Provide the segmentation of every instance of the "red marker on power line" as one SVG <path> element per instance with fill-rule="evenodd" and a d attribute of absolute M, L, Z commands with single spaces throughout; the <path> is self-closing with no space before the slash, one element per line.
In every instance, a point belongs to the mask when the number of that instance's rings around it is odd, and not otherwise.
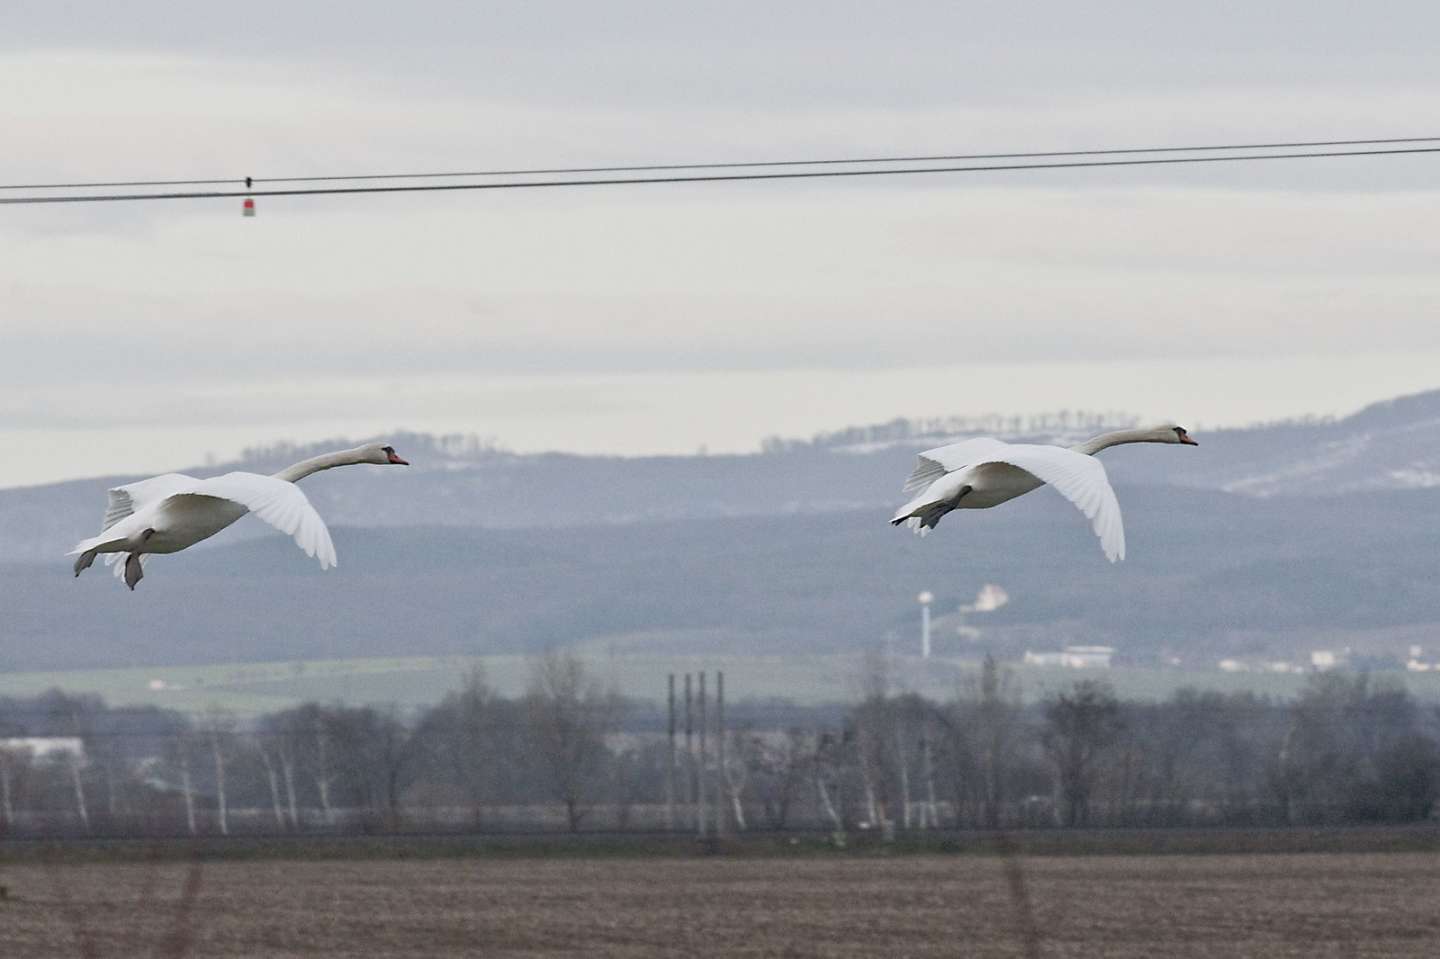
<path fill-rule="evenodd" d="M 243 200 L 242 209 L 242 215 L 245 217 L 254 217 L 256 212 L 253 198 L 247 197 Z M 244 179 L 248 191 L 252 186 L 252 177 L 248 176 Z"/>

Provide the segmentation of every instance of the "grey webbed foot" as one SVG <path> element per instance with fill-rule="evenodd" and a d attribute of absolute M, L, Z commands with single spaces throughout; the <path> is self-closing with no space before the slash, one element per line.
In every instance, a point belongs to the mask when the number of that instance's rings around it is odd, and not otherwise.
<path fill-rule="evenodd" d="M 74 575 L 78 577 L 82 571 L 89 568 L 93 563 L 97 555 L 97 551 L 93 549 L 84 552 L 77 558 L 74 564 Z"/>
<path fill-rule="evenodd" d="M 124 569 L 124 580 L 127 586 L 133 591 L 136 585 L 143 577 L 143 570 L 140 553 L 132 553 L 127 556 Z"/>

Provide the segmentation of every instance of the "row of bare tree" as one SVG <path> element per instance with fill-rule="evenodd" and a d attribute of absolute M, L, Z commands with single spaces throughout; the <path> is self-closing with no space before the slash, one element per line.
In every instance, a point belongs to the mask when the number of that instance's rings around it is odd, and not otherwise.
<path fill-rule="evenodd" d="M 972 687 L 941 703 L 891 688 L 882 659 L 867 665 L 858 702 L 842 709 L 733 705 L 731 728 L 709 730 L 716 747 L 702 753 L 677 743 L 651 705 L 624 700 L 598 682 L 572 653 L 539 656 L 524 696 L 502 697 L 476 672 L 438 705 L 418 711 L 310 703 L 245 722 L 220 711 L 194 717 L 156 708 L 108 708 L 98 698 L 53 692 L 28 700 L 0 700 L 0 829 L 9 834 L 204 834 L 430 830 L 652 829 L 884 831 L 927 829 L 1403 821 L 1434 816 L 1440 792 L 1440 711 L 1423 708 L 1401 688 L 1341 674 L 1319 674 L 1296 700 L 1281 703 L 1249 695 L 1182 691 L 1163 702 L 1121 702 L 1105 684 L 1088 680 L 1027 706 L 1007 671 L 988 660 Z"/>

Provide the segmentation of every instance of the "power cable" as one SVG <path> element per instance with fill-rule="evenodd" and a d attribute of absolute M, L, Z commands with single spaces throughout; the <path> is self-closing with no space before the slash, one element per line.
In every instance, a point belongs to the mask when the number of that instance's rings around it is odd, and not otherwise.
<path fill-rule="evenodd" d="M 238 178 L 174 179 L 22 184 L 0 184 L 0 190 L 21 190 L 220 185 L 227 184 L 329 182 L 365 180 L 420 179 L 636 172 L 776 167 L 913 163 L 1008 159 L 1034 159 L 1068 157 L 1200 152 L 1230 150 L 1293 149 L 1342 146 L 1387 145 L 1405 143 L 1440 142 L 1440 136 L 1395 138 L 1309 141 L 1057 151 L 922 155 L 795 160 L 722 162 L 513 169 L 416 173 Z"/>
<path fill-rule="evenodd" d="M 0 198 L 0 204 L 36 204 L 283 196 L 366 194 L 573 187 L 782 180 L 951 173 L 997 172 L 1229 162 L 1438 153 L 1440 146 L 1396 149 L 1156 158 L 1121 160 L 1093 160 L 1058 163 L 927 167 L 722 174 L 690 176 L 601 178 L 446 184 L 301 188 L 295 189 L 119 194 L 83 194 Z"/>

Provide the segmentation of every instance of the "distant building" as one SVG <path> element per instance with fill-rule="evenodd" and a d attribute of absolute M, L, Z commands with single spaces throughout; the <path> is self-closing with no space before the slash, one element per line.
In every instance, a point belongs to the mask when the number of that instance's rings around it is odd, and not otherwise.
<path fill-rule="evenodd" d="M 1409 656 L 1406 662 L 1406 670 L 1413 672 L 1423 672 L 1440 671 L 1440 663 L 1424 660 L 1423 655 L 1423 648 L 1418 645 L 1410 645 L 1409 650 Z"/>
<path fill-rule="evenodd" d="M 1327 671 L 1344 667 L 1348 662 L 1350 650 L 1346 649 L 1341 651 L 1329 650 L 1313 650 L 1310 655 L 1311 667 L 1317 671 Z"/>
<path fill-rule="evenodd" d="M 1219 660 L 1216 667 L 1223 672 L 1234 673 L 1262 672 L 1288 674 L 1305 672 L 1305 668 L 1298 664 L 1286 661 L 1275 660 L 1253 663 L 1231 658 Z"/>
<path fill-rule="evenodd" d="M 1038 653 L 1026 651 L 1023 661 L 1026 665 L 1080 669 L 1109 669 L 1115 651 L 1115 647 L 1103 646 L 1083 646 L 1075 645 L 1065 647 L 1061 652 L 1042 652 Z"/>
<path fill-rule="evenodd" d="M 83 741 L 80 737 L 15 737 L 13 738 L 0 738 L 0 751 L 15 753 L 27 753 L 38 759 L 57 759 L 68 753 L 83 763 L 85 759 L 85 751 Z"/>

